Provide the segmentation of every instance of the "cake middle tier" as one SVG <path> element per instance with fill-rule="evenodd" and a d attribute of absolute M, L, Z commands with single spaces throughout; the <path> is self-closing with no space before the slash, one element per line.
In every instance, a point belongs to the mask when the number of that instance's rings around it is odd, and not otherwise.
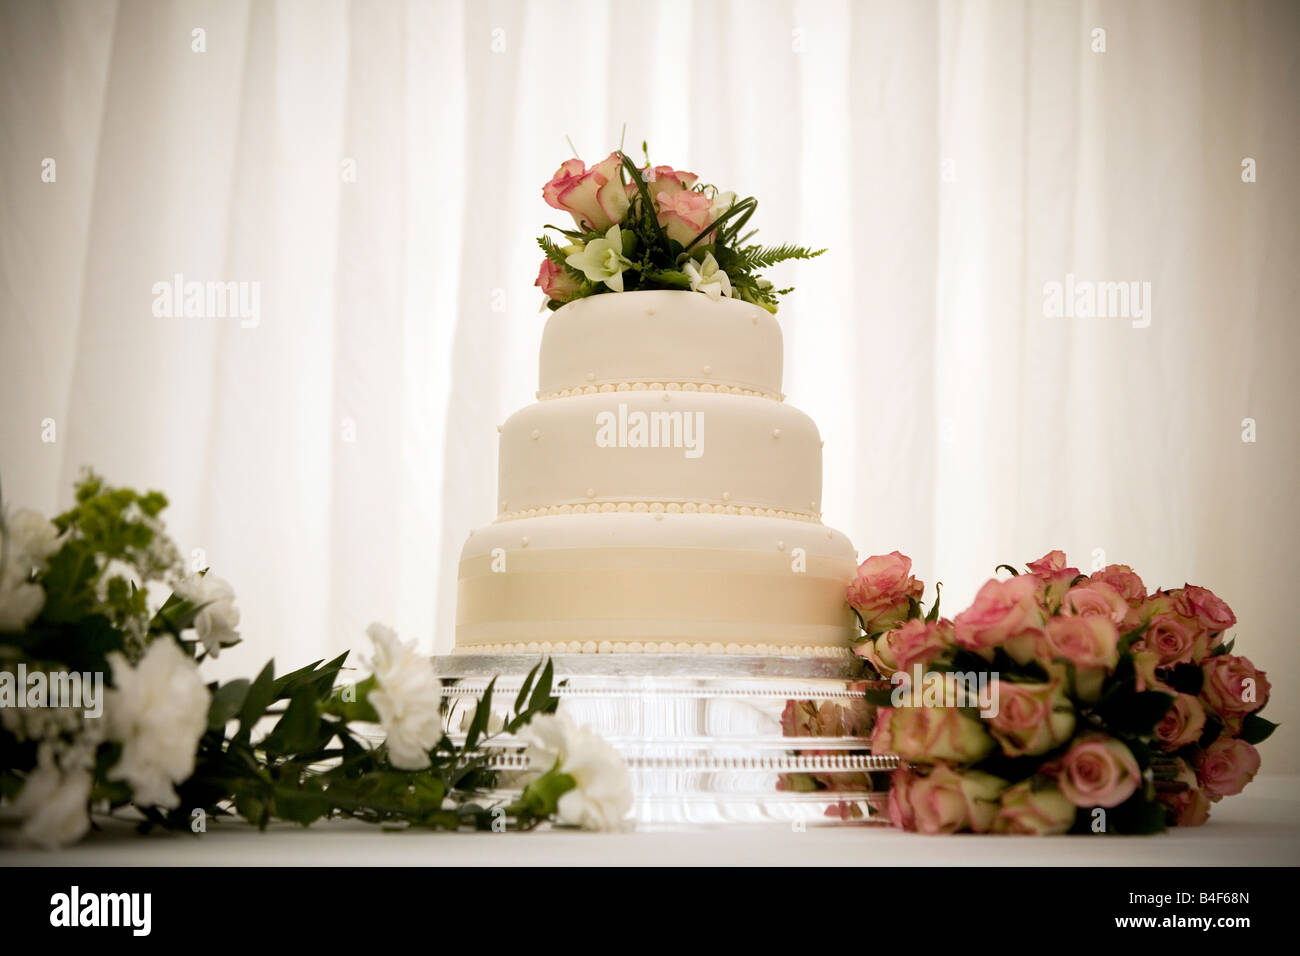
<path fill-rule="evenodd" d="M 795 407 L 762 399 L 723 394 L 645 391 L 586 395 L 536 403 L 520 410 L 503 425 L 500 436 L 498 518 L 524 517 L 547 513 L 649 511 L 746 514 L 819 520 L 821 488 L 821 441 L 814 422 Z"/>

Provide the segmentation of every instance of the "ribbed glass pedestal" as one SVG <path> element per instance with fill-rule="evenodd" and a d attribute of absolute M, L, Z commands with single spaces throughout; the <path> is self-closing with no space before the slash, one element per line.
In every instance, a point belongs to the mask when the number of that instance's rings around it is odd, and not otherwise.
<path fill-rule="evenodd" d="M 627 758 L 636 796 L 633 815 L 639 829 L 742 824 L 782 824 L 794 827 L 880 823 L 895 757 L 870 755 L 868 740 L 874 717 L 857 660 L 723 655 L 554 655 L 556 686 L 562 712 L 598 731 Z M 494 700 L 507 707 L 537 656 L 459 653 L 434 659 L 443 683 L 448 733 L 461 737 L 483 690 L 492 677 L 498 677 Z M 519 740 L 497 738 L 492 766 L 502 772 L 503 793 L 508 791 L 513 773 L 527 768 Z"/>

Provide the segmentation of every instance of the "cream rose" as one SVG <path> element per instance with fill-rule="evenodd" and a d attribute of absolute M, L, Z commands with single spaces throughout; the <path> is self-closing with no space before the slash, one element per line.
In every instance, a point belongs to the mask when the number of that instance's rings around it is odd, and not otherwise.
<path fill-rule="evenodd" d="M 1120 741 L 1106 736 L 1090 736 L 1075 743 L 1060 762 L 1058 784 L 1063 794 L 1078 807 L 1113 807 L 1125 802 L 1141 785 L 1141 771 L 1131 751 Z"/>
<path fill-rule="evenodd" d="M 888 554 L 871 556 L 862 562 L 853 581 L 848 586 L 846 600 L 857 612 L 868 634 L 874 634 L 894 626 L 906 620 L 913 600 L 918 600 L 924 592 L 924 584 L 911 575 L 912 560 L 896 550 Z"/>
<path fill-rule="evenodd" d="M 1060 680 L 1047 683 L 1025 684 L 998 680 L 992 685 L 998 712 L 986 721 L 991 732 L 1007 756 L 1039 755 L 1062 745 L 1074 731 L 1076 720 L 1074 708 L 1066 696 Z"/>
<path fill-rule="evenodd" d="M 1166 806 L 1173 826 L 1200 826 L 1208 820 L 1211 800 L 1198 781 L 1195 771 L 1181 758 L 1175 758 L 1177 768 L 1175 781 L 1183 786 L 1180 790 L 1162 790 L 1157 784 L 1157 799 Z"/>
<path fill-rule="evenodd" d="M 1244 716 L 1261 708 L 1267 703 L 1271 692 L 1271 686 L 1264 672 L 1259 670 L 1245 657 L 1224 654 L 1205 660 L 1202 665 L 1203 683 L 1199 698 L 1227 723 L 1234 728 Z"/>
<path fill-rule="evenodd" d="M 658 220 L 669 238 L 687 246 L 713 222 L 712 201 L 703 193 L 691 190 L 683 190 L 678 192 L 660 191 L 657 196 Z M 702 242 L 708 244 L 713 238 L 711 234 L 703 237 Z"/>
<path fill-rule="evenodd" d="M 1055 785 L 1047 784 L 1034 788 L 1028 780 L 1005 789 L 1001 797 L 1000 806 L 992 824 L 993 832 L 1003 834 L 1036 835 L 1049 835 L 1067 833 L 1076 819 L 1077 808 Z"/>
<path fill-rule="evenodd" d="M 954 648 L 952 622 L 942 619 L 930 623 L 919 617 L 880 634 L 874 641 L 866 640 L 854 650 L 858 655 L 869 660 L 882 676 L 888 677 L 899 671 L 910 673 L 915 666 L 926 667 L 943 657 Z"/>
<path fill-rule="evenodd" d="M 1007 783 L 992 775 L 977 771 L 959 771 L 939 763 L 926 776 L 912 776 L 903 796 L 908 802 L 908 809 L 900 813 L 915 831 L 928 834 L 952 833 L 968 829 L 978 833 L 988 832 L 999 809 L 999 798 Z"/>
<path fill-rule="evenodd" d="M 628 197 L 620 177 L 622 158 L 621 153 L 615 152 L 588 170 L 580 159 L 567 160 L 543 188 L 543 198 L 551 207 L 570 213 L 580 228 L 603 233 L 624 220 L 629 206 Z"/>
<path fill-rule="evenodd" d="M 1076 585 L 1067 592 L 1063 600 L 1060 613 L 1066 616 L 1100 616 L 1108 618 L 1116 627 L 1122 625 L 1130 611 L 1130 607 L 1121 594 L 1108 584 L 1101 582 L 1090 582 Z"/>
<path fill-rule="evenodd" d="M 1199 756 L 1196 766 L 1197 777 L 1211 800 L 1238 794 L 1249 784 L 1260 768 L 1260 756 L 1256 748 L 1243 740 L 1224 737 L 1212 744 Z"/>
<path fill-rule="evenodd" d="M 1175 611 L 1182 616 L 1194 619 L 1207 631 L 1218 634 L 1224 632 L 1236 623 L 1235 615 L 1227 604 L 1208 589 L 1190 585 L 1180 589 L 1169 593 Z"/>
<path fill-rule="evenodd" d="M 1181 663 L 1195 663 L 1201 660 L 1208 651 L 1208 635 L 1198 627 L 1190 624 L 1178 615 L 1171 612 L 1162 612 L 1154 615 L 1148 620 L 1147 629 L 1134 647 L 1138 649 L 1151 651 L 1156 654 L 1161 667 L 1168 667 Z"/>
<path fill-rule="evenodd" d="M 1001 645 L 1010 639 L 1025 635 L 1036 636 L 1040 634 L 1044 621 L 1044 615 L 1038 604 L 1038 582 L 1033 576 L 1023 575 L 1004 580 L 991 579 L 981 587 L 972 606 L 958 614 L 954 620 L 954 639 L 960 645 L 972 650 L 981 651 Z"/>
<path fill-rule="evenodd" d="M 1189 694 L 1179 693 L 1155 729 L 1156 743 L 1162 750 L 1173 751 L 1194 743 L 1199 739 L 1205 727 L 1207 717 L 1204 705 L 1195 697 Z"/>
<path fill-rule="evenodd" d="M 1093 573 L 1089 580 L 1093 583 L 1104 583 L 1121 595 L 1130 608 L 1139 608 L 1146 599 L 1146 588 L 1140 577 L 1128 565 L 1110 565 L 1100 571 Z"/>
<path fill-rule="evenodd" d="M 872 753 L 895 753 L 906 760 L 917 763 L 948 762 L 962 764 L 975 763 L 987 756 L 997 745 L 985 729 L 981 721 L 956 708 L 938 707 L 904 707 L 900 708 L 881 708 L 871 740 Z"/>
<path fill-rule="evenodd" d="M 1102 615 L 1080 616 L 1062 616 L 1050 618 L 1047 625 L 1045 643 L 1047 654 L 1052 658 L 1067 661 L 1075 667 L 1075 695 L 1086 701 L 1094 701 L 1099 697 L 1105 677 L 1113 671 L 1118 662 L 1118 631 L 1111 619 Z"/>

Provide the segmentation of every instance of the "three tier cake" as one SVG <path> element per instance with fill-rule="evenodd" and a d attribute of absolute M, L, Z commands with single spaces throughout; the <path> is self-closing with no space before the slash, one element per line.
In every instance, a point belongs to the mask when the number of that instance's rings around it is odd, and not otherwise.
<path fill-rule="evenodd" d="M 539 401 L 514 414 L 501 428 L 497 520 L 470 535 L 460 558 L 456 651 L 520 653 L 693 653 L 846 657 L 856 628 L 844 592 L 855 571 L 855 551 L 845 535 L 821 524 L 821 441 L 813 420 L 783 401 L 781 329 L 772 313 L 749 302 L 682 291 L 649 290 L 577 298 L 550 315 L 541 344 Z"/>

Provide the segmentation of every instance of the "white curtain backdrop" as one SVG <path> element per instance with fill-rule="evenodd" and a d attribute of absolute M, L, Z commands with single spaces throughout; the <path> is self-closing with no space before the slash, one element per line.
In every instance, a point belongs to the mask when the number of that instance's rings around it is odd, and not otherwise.
<path fill-rule="evenodd" d="M 566 134 L 588 162 L 648 138 L 653 158 L 758 198 L 761 238 L 829 246 L 822 260 L 779 269 L 798 290 L 781 310 L 789 401 L 811 414 L 824 433 L 826 518 L 866 553 L 902 549 L 955 612 L 1001 561 L 1022 562 L 1061 546 L 1086 570 L 1105 561 L 1134 564 L 1150 585 L 1208 584 L 1238 611 L 1240 647 L 1276 678 L 1272 718 L 1295 724 L 1294 551 L 1300 538 L 1297 302 L 1300 6 L 1294 3 L 1086 2 L 311 2 L 3 2 L 0 36 L 0 469 L 6 501 L 50 510 L 67 503 L 78 468 L 91 463 L 115 482 L 167 490 L 173 536 L 236 586 L 247 644 L 217 662 L 228 672 L 251 672 L 270 654 L 285 668 L 362 644 L 365 623 L 381 618 L 438 652 L 451 646 L 457 554 L 469 530 L 494 516 L 497 423 L 534 398 L 539 334 L 536 233 L 559 215 L 541 202 L 540 186 L 567 155 Z M 261 321 L 155 317 L 153 285 L 181 273 L 188 280 L 258 283 Z M 1150 282 L 1150 319 L 1046 317 L 1043 284 L 1067 280 Z M 1295 734 L 1265 744 L 1270 770 L 1297 769 Z"/>

